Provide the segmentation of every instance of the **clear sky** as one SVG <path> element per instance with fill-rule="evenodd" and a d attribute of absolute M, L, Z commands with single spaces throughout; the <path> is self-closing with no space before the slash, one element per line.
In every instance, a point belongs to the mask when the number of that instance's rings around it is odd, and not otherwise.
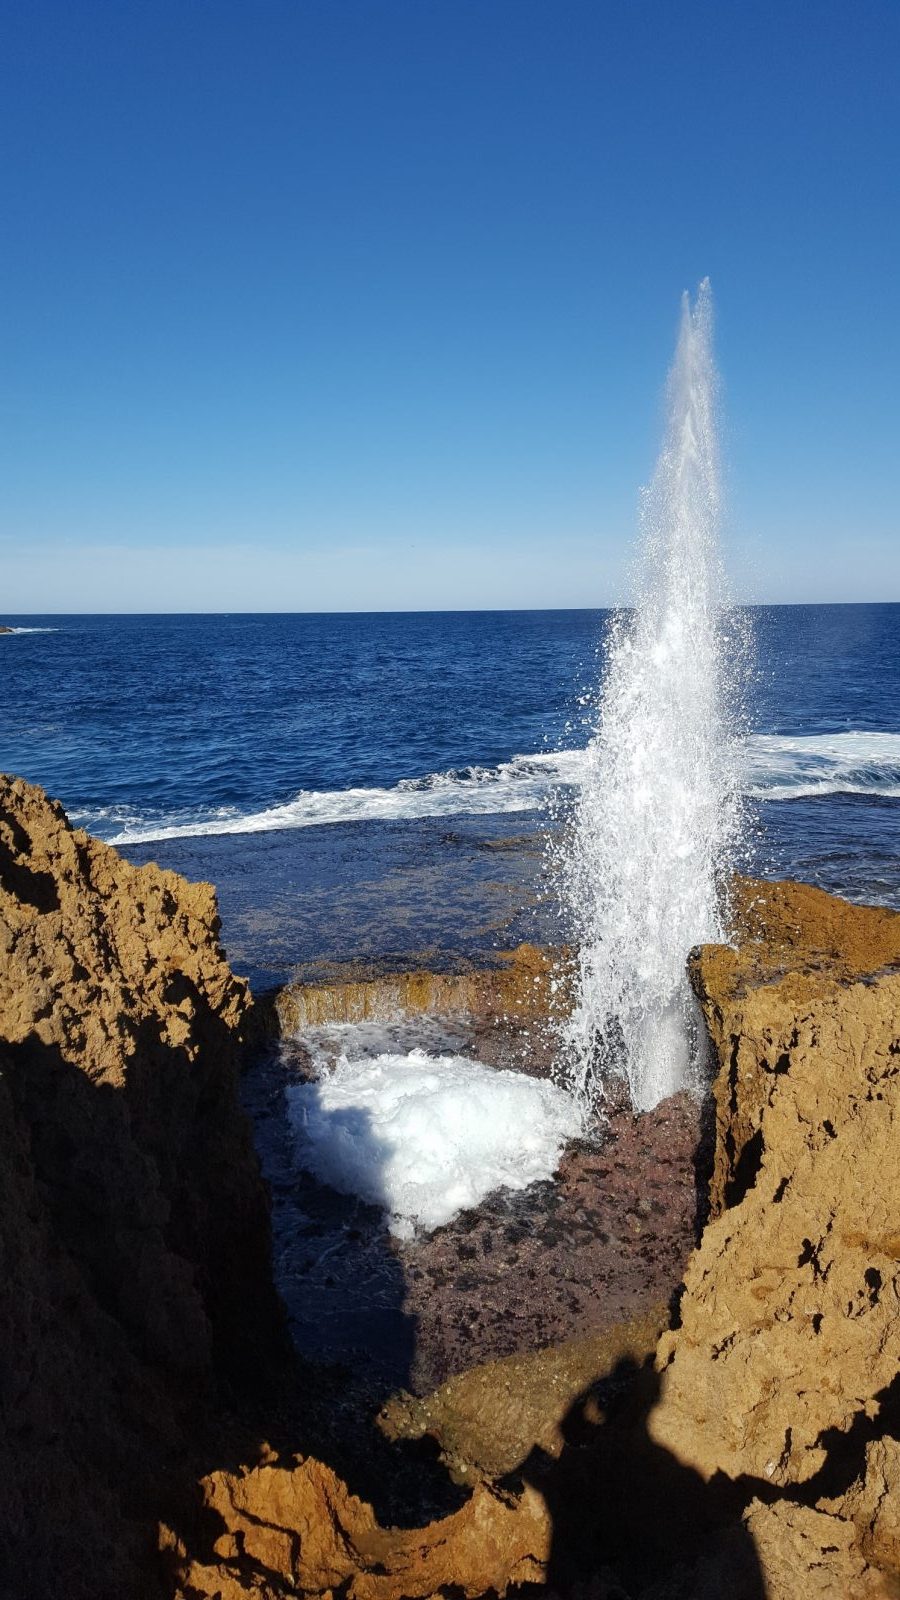
<path fill-rule="evenodd" d="M 900 599 L 900 5 L 897 0 L 27 0 L 3 0 L 0 75 L 2 250 L 0 257 L 0 603 L 3 614 L 53 610 L 305 610 L 606 604 L 621 598 L 639 486 L 651 473 L 681 290 L 709 273 L 716 293 L 728 468 L 730 561 L 740 596 L 760 600 Z"/>

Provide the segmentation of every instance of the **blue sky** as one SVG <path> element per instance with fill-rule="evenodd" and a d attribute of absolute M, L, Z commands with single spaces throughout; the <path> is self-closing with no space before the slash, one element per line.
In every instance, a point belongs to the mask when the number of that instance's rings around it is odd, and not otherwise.
<path fill-rule="evenodd" d="M 895 0 L 117 0 L 3 0 L 0 57 L 3 247 L 0 271 L 0 601 L 4 614 L 51 610 L 359 609 L 602 604 L 622 598 L 639 488 L 651 473 L 681 290 L 709 273 L 716 293 L 729 497 L 728 554 L 738 595 L 757 600 L 900 599 L 898 379 L 900 368 L 900 96 L 900 9 Z"/>

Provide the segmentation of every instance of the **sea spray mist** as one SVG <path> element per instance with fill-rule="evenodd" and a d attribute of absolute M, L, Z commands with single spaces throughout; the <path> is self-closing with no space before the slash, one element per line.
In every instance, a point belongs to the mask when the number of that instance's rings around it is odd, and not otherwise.
<path fill-rule="evenodd" d="M 593 714 L 585 780 L 579 794 L 562 859 L 563 891 L 578 947 L 575 1008 L 562 1027 L 561 1055 L 566 1082 L 590 1114 L 615 1078 L 626 1078 L 634 1109 L 646 1110 L 696 1079 L 698 1058 L 696 1014 L 685 971 L 688 952 L 695 944 L 723 939 L 728 922 L 724 896 L 741 833 L 739 703 L 746 648 L 725 609 L 719 547 L 721 503 L 710 285 L 704 280 L 693 305 L 685 294 L 676 354 L 669 378 L 666 433 L 652 483 L 643 495 L 634 607 L 615 616 L 606 646 L 601 685 Z"/>

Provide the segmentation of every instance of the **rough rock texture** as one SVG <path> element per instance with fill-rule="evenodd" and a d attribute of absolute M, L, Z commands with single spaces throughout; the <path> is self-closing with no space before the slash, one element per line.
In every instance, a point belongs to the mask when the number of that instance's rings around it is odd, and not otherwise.
<path fill-rule="evenodd" d="M 542 1577 L 550 1547 L 551 1531 L 542 1497 L 530 1489 L 517 1497 L 482 1485 L 458 1512 L 419 1530 L 383 1529 L 375 1520 L 371 1507 L 352 1496 L 329 1468 L 309 1458 L 287 1468 L 264 1464 L 242 1474 L 215 1473 L 203 1482 L 202 1512 L 206 1553 L 190 1555 L 179 1537 L 164 1526 L 160 1544 L 172 1563 L 182 1593 L 211 1600 L 244 1600 L 248 1593 L 262 1600 L 291 1593 L 329 1596 L 336 1590 L 354 1600 L 418 1600 L 438 1594 L 473 1597 Z"/>
<path fill-rule="evenodd" d="M 500 1594 L 517 1585 L 606 1600 L 858 1600 L 900 1595 L 900 1168 L 900 917 L 858 909 L 797 885 L 741 885 L 737 946 L 695 952 L 691 968 L 718 1058 L 710 1219 L 687 1271 L 676 1327 L 661 1338 L 654 1366 L 638 1366 L 648 1330 L 582 1362 L 559 1352 L 535 1358 L 518 1395 L 515 1363 L 456 1380 L 424 1416 L 408 1408 L 406 1433 L 436 1436 L 458 1479 L 478 1482 L 460 1509 L 421 1528 L 386 1528 L 325 1463 L 295 1454 L 296 1436 L 260 1456 L 259 1433 L 234 1431 L 228 1411 L 279 1347 L 280 1320 L 271 1282 L 267 1207 L 235 1090 L 235 1046 L 249 1000 L 220 953 L 213 892 L 151 867 L 136 869 L 68 825 L 60 809 L 24 783 L 0 780 L 0 1592 L 8 1600 L 277 1599 L 298 1592 L 373 1600 Z M 495 985 L 495 1010 L 538 1015 L 552 1002 L 553 960 L 536 952 Z M 396 1006 L 439 1003 L 411 989 L 395 997 Z M 461 986 L 443 1003 L 466 1005 Z"/>
<path fill-rule="evenodd" d="M 745 1518 L 747 1529 L 754 1543 L 765 1578 L 767 1600 L 886 1600 L 895 1592 L 886 1576 L 870 1566 L 858 1547 L 854 1526 L 845 1519 L 786 1500 L 769 1506 L 753 1501 Z"/>
<path fill-rule="evenodd" d="M 900 1573 L 900 1441 L 895 1437 L 884 1437 L 868 1443 L 863 1474 L 836 1507 L 854 1524 L 860 1549 L 869 1560 L 891 1573 Z M 894 1588 L 900 1592 L 900 1582 Z"/>
<path fill-rule="evenodd" d="M 532 1445 L 512 1475 L 506 1512 L 527 1530 L 524 1544 L 507 1532 L 519 1575 L 531 1561 L 549 1593 L 568 1594 L 579 1581 L 599 1596 L 652 1600 L 861 1600 L 900 1593 L 897 1370 L 900 1342 L 897 1312 L 900 1194 L 896 1147 L 900 1050 L 900 917 L 853 907 L 798 885 L 738 887 L 738 946 L 696 952 L 691 966 L 718 1059 L 710 1220 L 688 1268 L 677 1327 L 658 1345 L 656 1374 L 619 1359 L 608 1377 L 586 1387 L 549 1431 L 499 1403 L 507 1422 L 482 1441 L 464 1413 L 484 1385 L 488 1412 L 509 1375 L 504 1363 L 458 1380 L 422 1406 L 394 1408 L 394 1428 L 435 1433 L 459 1478 L 475 1456 L 484 1470 L 507 1471 L 517 1450 Z M 300 1568 L 295 1544 L 277 1553 L 273 1530 L 298 1524 L 274 1515 L 264 1474 L 206 1479 L 203 1500 L 218 1511 L 223 1568 L 204 1566 L 184 1550 L 178 1570 L 191 1591 L 214 1595 L 223 1572 L 251 1594 L 281 1595 L 296 1581 L 322 1589 L 327 1576 Z M 331 1500 L 328 1515 L 355 1562 L 379 1553 L 377 1572 L 343 1576 L 350 1593 L 421 1594 L 426 1578 L 407 1562 L 410 1536 L 374 1530 L 370 1511 L 357 1511 L 367 1536 L 350 1533 L 344 1504 Z M 441 1534 L 441 1549 L 455 1549 L 466 1595 L 516 1580 L 472 1567 Z M 418 1534 L 423 1556 L 440 1526 L 464 1534 L 469 1504 L 455 1517 Z M 257 1552 L 255 1568 L 239 1565 L 249 1530 Z M 295 1470 L 306 1505 L 310 1467 L 302 1462 Z M 550 1357 L 546 1375 L 550 1391 L 556 1374 Z"/>
<path fill-rule="evenodd" d="M 680 1327 L 662 1340 L 656 1361 L 664 1375 L 663 1396 L 649 1423 L 653 1439 L 709 1480 L 719 1473 L 758 1487 L 760 1500 L 780 1499 L 751 1513 L 748 1524 L 761 1545 L 771 1594 L 848 1595 L 859 1581 L 859 1552 L 838 1562 L 837 1550 L 856 1548 L 856 1525 L 872 1558 L 899 1573 L 895 1508 L 900 1489 L 896 1443 L 900 1354 L 900 915 L 855 907 L 801 885 L 744 885 L 741 890 L 742 935 L 736 948 L 706 948 L 694 954 L 693 975 L 721 1067 L 715 1085 L 716 1151 L 711 1193 L 713 1216 L 687 1269 Z M 820 1535 L 829 1560 L 811 1562 L 800 1591 L 795 1574 Z M 792 1592 L 779 1575 L 781 1558 L 795 1576 Z"/>
<path fill-rule="evenodd" d="M 236 1099 L 236 1033 L 248 1003 L 246 986 L 231 974 L 219 946 L 214 892 L 151 866 L 133 870 L 113 850 L 70 828 L 60 807 L 24 782 L 0 779 L 0 1463 L 0 1594 L 26 1596 L 120 1596 L 154 1591 L 147 1567 L 152 1499 L 181 1461 L 202 1405 L 277 1350 L 280 1322 L 270 1277 L 268 1209 L 246 1123 Z"/>

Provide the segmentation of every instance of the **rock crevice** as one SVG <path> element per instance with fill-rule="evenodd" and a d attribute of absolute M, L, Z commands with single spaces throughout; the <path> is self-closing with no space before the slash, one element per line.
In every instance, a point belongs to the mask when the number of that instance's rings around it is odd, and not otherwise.
<path fill-rule="evenodd" d="M 610 1363 L 577 1394 L 564 1355 L 532 1358 L 533 1374 L 547 1374 L 546 1409 L 536 1386 L 523 1409 L 516 1361 L 464 1377 L 416 1412 L 410 1436 L 429 1432 L 471 1494 L 454 1513 L 420 1528 L 386 1529 L 330 1466 L 283 1442 L 278 1454 L 232 1420 L 260 1376 L 288 1371 L 270 1263 L 268 1206 L 237 1092 L 237 1057 L 250 999 L 222 955 L 213 891 L 151 866 L 137 869 L 68 824 L 60 808 L 20 780 L 0 780 L 0 1498 L 0 1593 L 21 1600 L 121 1600 L 121 1596 L 277 1600 L 294 1592 L 372 1600 L 499 1594 L 523 1584 L 562 1594 L 587 1581 L 594 1600 L 857 1600 L 900 1593 L 900 1167 L 900 916 L 855 907 L 799 885 L 738 884 L 735 944 L 695 951 L 689 965 L 716 1059 L 709 1218 L 686 1272 L 677 1313 L 648 1366 L 640 1363 L 656 1334 L 610 1342 Z M 486 981 L 539 1016 L 555 993 L 551 959 L 537 951 Z M 464 1005 L 479 977 L 399 981 L 392 1005 Z M 365 986 L 283 998 L 283 1017 L 372 1009 L 374 990 Z M 458 1409 L 487 1388 L 493 1437 L 483 1442 Z"/>

